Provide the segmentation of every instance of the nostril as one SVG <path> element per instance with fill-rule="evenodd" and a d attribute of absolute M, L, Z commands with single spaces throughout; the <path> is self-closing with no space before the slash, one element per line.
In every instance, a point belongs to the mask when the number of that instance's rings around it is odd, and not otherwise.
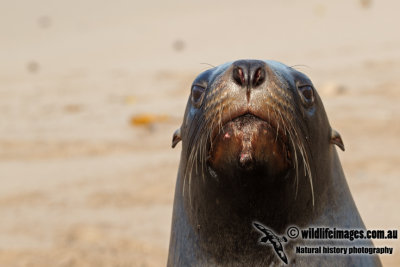
<path fill-rule="evenodd" d="M 243 86 L 245 84 L 245 80 L 244 75 L 242 68 L 238 67 L 236 67 L 235 69 L 234 67 L 233 73 L 233 77 L 236 82 L 237 83 L 241 86 Z"/>
<path fill-rule="evenodd" d="M 256 87 L 263 83 L 265 79 L 265 73 L 264 69 L 260 68 L 258 68 L 255 73 L 253 83 L 253 87 Z"/>

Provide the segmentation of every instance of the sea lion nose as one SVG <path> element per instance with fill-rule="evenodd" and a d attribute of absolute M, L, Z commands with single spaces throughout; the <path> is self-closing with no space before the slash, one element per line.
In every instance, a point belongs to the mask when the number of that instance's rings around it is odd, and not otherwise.
<path fill-rule="evenodd" d="M 232 75 L 235 82 L 239 85 L 248 89 L 248 90 L 252 88 L 256 88 L 262 84 L 265 80 L 265 64 L 263 61 L 255 60 L 240 60 L 233 63 Z"/>

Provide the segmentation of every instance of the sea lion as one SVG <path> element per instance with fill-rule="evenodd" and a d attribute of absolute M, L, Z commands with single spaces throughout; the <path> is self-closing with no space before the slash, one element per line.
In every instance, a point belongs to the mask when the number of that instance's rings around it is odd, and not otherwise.
<path fill-rule="evenodd" d="M 316 246 L 322 244 L 328 246 L 374 246 L 370 240 L 356 241 L 325 240 L 318 244 L 313 240 L 289 239 L 287 243 L 277 243 L 288 227 L 293 226 L 303 229 L 313 226 L 343 229 L 365 229 L 364 225 L 351 195 L 334 144 L 344 150 L 344 146 L 339 133 L 331 128 L 321 100 L 310 79 L 302 73 L 279 62 L 254 60 L 238 60 L 202 72 L 193 82 L 182 125 L 173 135 L 173 147 L 182 140 L 182 150 L 175 192 L 168 262 L 168 266 L 257 266 L 286 265 L 285 259 L 290 265 L 307 266 L 380 266 L 378 256 L 362 255 L 311 254 L 301 255 L 296 252 L 296 246 Z M 275 249 L 259 243 L 260 233 L 253 225 L 259 227 L 260 223 L 270 230 L 270 238 L 260 240 L 265 243 L 275 241 Z"/>

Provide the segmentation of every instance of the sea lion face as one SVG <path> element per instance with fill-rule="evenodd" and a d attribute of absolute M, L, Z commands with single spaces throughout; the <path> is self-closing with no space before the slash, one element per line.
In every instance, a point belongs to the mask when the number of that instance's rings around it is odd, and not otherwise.
<path fill-rule="evenodd" d="M 181 128 L 183 144 L 183 149 L 187 154 L 187 170 L 192 171 L 194 166 L 205 169 L 213 177 L 248 177 L 261 176 L 272 181 L 290 176 L 298 180 L 299 172 L 308 177 L 312 188 L 312 172 L 309 162 L 311 155 L 318 155 L 318 151 L 312 151 L 313 147 L 328 146 L 329 142 L 330 127 L 321 101 L 310 79 L 305 75 L 290 67 L 276 61 L 244 60 L 227 63 L 201 73 L 194 81 L 191 88 L 191 93 L 186 110 L 184 122 Z M 312 142 L 319 145 L 312 146 Z"/>

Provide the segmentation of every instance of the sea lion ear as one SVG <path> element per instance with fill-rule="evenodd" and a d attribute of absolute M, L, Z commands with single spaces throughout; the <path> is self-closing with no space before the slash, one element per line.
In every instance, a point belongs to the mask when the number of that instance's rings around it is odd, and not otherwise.
<path fill-rule="evenodd" d="M 179 128 L 174 132 L 172 142 L 172 148 L 173 148 L 182 140 L 181 137 L 181 129 Z"/>
<path fill-rule="evenodd" d="M 345 149 L 342 139 L 340 135 L 336 130 L 332 129 L 331 128 L 331 132 L 330 143 L 333 144 L 337 145 L 342 151 L 345 151 Z"/>

